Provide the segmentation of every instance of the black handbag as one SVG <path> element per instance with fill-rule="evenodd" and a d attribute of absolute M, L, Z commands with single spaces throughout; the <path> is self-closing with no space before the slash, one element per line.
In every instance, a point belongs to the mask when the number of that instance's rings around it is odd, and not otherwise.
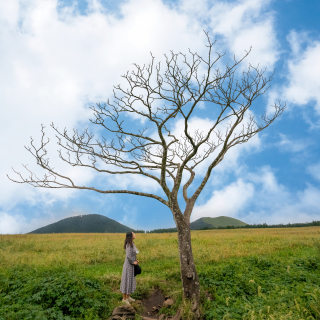
<path fill-rule="evenodd" d="M 136 274 L 141 274 L 141 267 L 137 264 L 135 265 L 134 266 L 134 276 L 138 275 Z"/>

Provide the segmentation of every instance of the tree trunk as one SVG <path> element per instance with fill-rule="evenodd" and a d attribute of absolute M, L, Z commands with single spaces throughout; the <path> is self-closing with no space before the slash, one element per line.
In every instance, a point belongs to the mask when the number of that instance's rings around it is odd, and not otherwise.
<path fill-rule="evenodd" d="M 183 289 L 184 297 L 192 301 L 192 310 L 195 314 L 196 319 L 200 317 L 199 309 L 200 297 L 200 287 L 198 275 L 196 269 L 193 258 L 192 248 L 191 241 L 190 224 L 189 217 L 187 220 L 181 213 L 177 215 L 177 211 L 181 211 L 176 208 L 175 212 L 173 211 L 174 216 L 178 233 L 178 239 L 180 262 L 181 274 L 181 278 Z"/>

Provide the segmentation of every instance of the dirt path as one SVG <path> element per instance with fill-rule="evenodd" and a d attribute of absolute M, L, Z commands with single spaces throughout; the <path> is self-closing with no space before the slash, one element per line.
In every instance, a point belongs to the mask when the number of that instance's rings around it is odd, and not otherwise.
<path fill-rule="evenodd" d="M 142 317 L 150 319 L 159 319 L 158 313 L 159 311 L 162 307 L 165 300 L 165 298 L 162 293 L 159 289 L 156 289 L 150 296 L 150 297 L 141 301 L 144 308 L 144 313 L 143 311 Z"/>

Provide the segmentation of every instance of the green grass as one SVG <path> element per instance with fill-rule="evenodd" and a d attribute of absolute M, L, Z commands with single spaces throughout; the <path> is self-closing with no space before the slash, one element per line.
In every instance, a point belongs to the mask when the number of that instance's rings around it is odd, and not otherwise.
<path fill-rule="evenodd" d="M 57 269 L 53 270 L 40 272 L 35 270 L 13 270 L 0 277 L 0 319 L 60 319 L 64 320 L 77 319 L 104 319 L 110 315 L 113 306 L 112 299 L 114 295 L 111 294 L 109 289 L 96 279 L 84 278 L 69 270 Z"/>
<path fill-rule="evenodd" d="M 320 260 L 313 249 L 306 253 L 301 250 L 293 255 L 288 252 L 278 255 L 262 257 L 254 256 L 230 261 L 224 264 L 217 264 L 208 271 L 200 274 L 201 284 L 211 295 L 211 300 L 204 301 L 206 319 L 320 319 L 320 289 L 319 285 L 320 273 Z M 283 259 L 284 254 L 287 259 Z"/>
<path fill-rule="evenodd" d="M 192 231 L 193 251 L 202 289 L 201 307 L 206 320 L 234 319 L 320 319 L 319 308 L 320 251 L 319 236 L 320 226 L 319 227 L 297 228 L 254 230 L 222 230 Z M 0 319 L 108 319 L 112 309 L 121 302 L 122 296 L 119 290 L 122 268 L 125 256 L 123 248 L 123 235 L 113 234 L 58 234 L 53 235 L 30 235 L 0 236 Z M 135 242 L 140 252 L 139 258 L 142 269 L 142 275 L 137 277 L 137 289 L 133 297 L 139 299 L 147 297 L 155 288 L 160 288 L 164 294 L 173 297 L 175 304 L 170 308 L 162 308 L 161 312 L 167 315 L 174 315 L 178 308 L 183 308 L 184 319 L 190 319 L 190 304 L 182 299 L 180 272 L 177 243 L 177 234 L 139 234 Z M 82 312 L 72 313 L 73 308 L 82 308 Z M 61 302 L 63 296 L 67 297 L 63 308 Z M 212 297 L 211 301 L 206 299 L 208 295 Z"/>

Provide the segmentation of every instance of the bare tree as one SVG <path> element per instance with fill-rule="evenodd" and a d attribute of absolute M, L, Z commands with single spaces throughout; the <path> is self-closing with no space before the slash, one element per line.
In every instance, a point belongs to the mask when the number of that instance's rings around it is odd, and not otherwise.
<path fill-rule="evenodd" d="M 279 103 L 274 105 L 274 113 L 269 117 L 265 112 L 258 120 L 249 109 L 257 98 L 266 92 L 273 75 L 266 77 L 265 71 L 251 66 L 241 74 L 235 69 L 248 56 L 250 50 L 239 60 L 234 59 L 231 65 L 227 64 L 222 70 L 216 68 L 224 54 L 213 53 L 213 44 L 206 33 L 208 41 L 207 48 L 208 54 L 206 58 L 189 50 L 188 54 L 172 52 L 165 56 L 164 69 L 151 54 L 151 63 L 143 66 L 134 65 L 134 70 L 123 75 L 127 83 L 126 89 L 119 85 L 114 87 L 114 99 L 92 107 L 95 118 L 91 122 L 102 127 L 105 131 L 106 136 L 96 140 L 87 128 L 81 134 L 75 129 L 71 135 L 65 130 L 61 131 L 53 124 L 60 148 L 59 155 L 62 160 L 75 167 L 87 167 L 102 173 L 113 175 L 140 175 L 154 180 L 163 190 L 165 197 L 154 194 L 130 190 L 104 190 L 94 187 L 77 185 L 70 177 L 62 175 L 49 164 L 46 147 L 50 140 L 45 137 L 43 126 L 40 146 L 36 147 L 33 140 L 27 149 L 36 159 L 38 165 L 47 171 L 43 177 L 38 177 L 25 166 L 29 173 L 27 177 L 16 171 L 20 178 L 18 183 L 28 183 L 35 187 L 52 188 L 69 188 L 91 190 L 101 193 L 124 193 L 153 198 L 159 201 L 171 210 L 177 227 L 182 285 L 185 298 L 193 300 L 192 309 L 199 316 L 200 287 L 192 252 L 190 228 L 190 218 L 196 201 L 206 184 L 213 170 L 223 159 L 227 151 L 232 147 L 246 142 L 271 124 L 286 108 Z M 190 125 L 193 116 L 204 112 L 207 117 L 216 114 L 207 131 L 191 130 Z M 129 115 L 134 115 L 144 119 L 150 127 L 140 128 L 125 125 Z M 200 164 L 205 165 L 206 173 L 200 177 L 200 183 L 196 184 L 196 167 Z M 182 120 L 183 125 L 181 136 L 173 134 L 173 129 L 178 120 Z M 179 190 L 187 206 L 182 213 L 178 201 Z M 195 191 L 189 196 L 188 189 L 192 183 Z M 183 173 L 188 174 L 187 182 L 182 183 Z"/>

